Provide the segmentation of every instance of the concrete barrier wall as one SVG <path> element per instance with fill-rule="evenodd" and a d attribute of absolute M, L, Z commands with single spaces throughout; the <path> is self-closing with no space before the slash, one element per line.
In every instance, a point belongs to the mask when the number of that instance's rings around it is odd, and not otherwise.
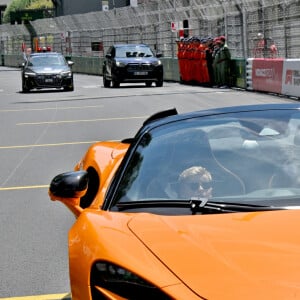
<path fill-rule="evenodd" d="M 88 57 L 68 56 L 66 59 L 71 60 L 75 63 L 72 68 L 75 73 L 79 73 L 102 76 L 102 67 L 104 58 L 94 57 Z M 174 58 L 161 58 L 162 62 L 164 66 L 164 79 L 167 81 L 179 81 L 179 71 L 178 62 L 177 58 L 173 59 Z M 14 67 L 20 67 L 23 61 L 22 55 L 2 55 L 1 60 L 3 66 Z"/>
<path fill-rule="evenodd" d="M 104 58 L 90 57 L 85 58 L 83 57 L 78 57 L 72 56 L 74 57 L 67 57 L 67 59 L 71 59 L 74 63 L 73 67 L 73 71 L 79 73 L 84 73 L 94 75 L 103 75 L 102 68 Z M 161 58 L 161 60 L 164 66 L 164 79 L 167 81 L 179 81 L 179 71 L 177 57 L 176 59 L 168 58 Z"/>
<path fill-rule="evenodd" d="M 81 73 L 93 75 L 102 75 L 102 72 L 103 58 L 93 57 L 79 57 L 73 56 L 71 57 L 67 57 L 68 60 L 73 60 L 74 64 L 72 68 L 75 73 Z"/>
<path fill-rule="evenodd" d="M 23 61 L 23 59 L 22 55 L 1 55 L 1 64 L 2 66 L 15 67 L 20 67 Z"/>

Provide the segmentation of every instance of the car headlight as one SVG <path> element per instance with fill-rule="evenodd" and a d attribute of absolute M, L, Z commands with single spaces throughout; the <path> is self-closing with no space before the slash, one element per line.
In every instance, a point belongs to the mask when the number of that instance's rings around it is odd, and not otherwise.
<path fill-rule="evenodd" d="M 26 78 L 31 77 L 35 77 L 36 75 L 36 73 L 32 72 L 25 72 L 24 75 Z"/>
<path fill-rule="evenodd" d="M 66 72 L 62 72 L 59 74 L 63 77 L 71 77 L 72 76 L 72 72 L 70 71 L 64 71 Z"/>
<path fill-rule="evenodd" d="M 152 65 L 157 66 L 162 65 L 162 62 L 159 60 L 152 63 L 154 64 Z"/>
<path fill-rule="evenodd" d="M 119 67 L 124 67 L 127 65 L 123 63 L 124 62 L 116 61 L 116 66 Z"/>
<path fill-rule="evenodd" d="M 111 263 L 102 261 L 95 263 L 92 269 L 91 276 L 91 282 L 92 292 L 96 299 L 104 294 L 111 293 L 125 299 L 162 300 L 170 300 L 171 298 L 164 293 L 158 288 L 143 279 L 135 274 L 123 268 Z"/>

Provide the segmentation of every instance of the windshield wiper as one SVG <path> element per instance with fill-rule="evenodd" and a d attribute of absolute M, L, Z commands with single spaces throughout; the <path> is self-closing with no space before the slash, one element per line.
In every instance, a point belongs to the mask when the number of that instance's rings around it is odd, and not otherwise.
<path fill-rule="evenodd" d="M 214 211 L 218 211 L 222 213 L 239 212 L 265 211 L 269 211 L 287 209 L 283 207 L 268 206 L 262 205 L 257 205 L 246 203 L 235 203 L 219 202 L 211 201 L 210 202 L 208 198 L 192 198 L 190 201 L 191 209 L 193 214 L 200 213 L 198 212 L 204 213 L 210 210 L 216 212 Z"/>
<path fill-rule="evenodd" d="M 193 198 L 190 200 L 178 200 L 156 199 L 154 200 L 140 201 L 120 202 L 116 204 L 118 211 L 122 211 L 127 210 L 143 208 L 191 208 L 192 214 L 203 213 L 209 214 L 210 213 L 223 213 L 242 212 L 265 211 L 269 211 L 286 209 L 286 207 L 280 207 L 260 205 L 255 205 L 247 203 L 235 203 L 221 202 L 211 201 L 207 198 Z"/>

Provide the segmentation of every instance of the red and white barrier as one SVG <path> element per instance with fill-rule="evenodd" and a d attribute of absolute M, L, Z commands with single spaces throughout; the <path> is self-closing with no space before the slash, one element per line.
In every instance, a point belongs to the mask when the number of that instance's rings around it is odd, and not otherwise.
<path fill-rule="evenodd" d="M 247 88 L 256 91 L 261 91 L 274 93 L 297 97 L 300 97 L 300 59 L 288 59 L 278 58 L 274 59 L 262 58 L 251 58 L 247 60 Z M 251 73 L 251 79 L 248 77 Z"/>
<path fill-rule="evenodd" d="M 253 90 L 259 90 L 276 93 L 281 93 L 282 89 L 282 77 L 283 63 L 283 59 L 268 59 L 258 58 L 253 60 L 252 68 L 252 80 Z"/>
<path fill-rule="evenodd" d="M 300 97 L 300 59 L 289 59 L 285 60 L 284 65 L 282 77 L 282 94 L 292 96 Z"/>

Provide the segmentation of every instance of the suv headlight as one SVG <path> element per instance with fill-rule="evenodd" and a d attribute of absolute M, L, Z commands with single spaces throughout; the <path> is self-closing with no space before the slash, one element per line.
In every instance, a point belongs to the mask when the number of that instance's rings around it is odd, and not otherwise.
<path fill-rule="evenodd" d="M 31 77 L 35 77 L 36 75 L 36 73 L 32 72 L 25 72 L 24 75 L 26 78 Z"/>
<path fill-rule="evenodd" d="M 70 71 L 64 71 L 66 72 L 62 72 L 59 74 L 63 77 L 71 77 L 72 76 L 72 72 Z"/>
<path fill-rule="evenodd" d="M 152 65 L 157 66 L 162 65 L 162 62 L 159 60 L 152 63 L 154 64 Z"/>
<path fill-rule="evenodd" d="M 116 66 L 119 67 L 125 67 L 126 66 L 123 62 L 117 61 L 116 62 Z"/>

